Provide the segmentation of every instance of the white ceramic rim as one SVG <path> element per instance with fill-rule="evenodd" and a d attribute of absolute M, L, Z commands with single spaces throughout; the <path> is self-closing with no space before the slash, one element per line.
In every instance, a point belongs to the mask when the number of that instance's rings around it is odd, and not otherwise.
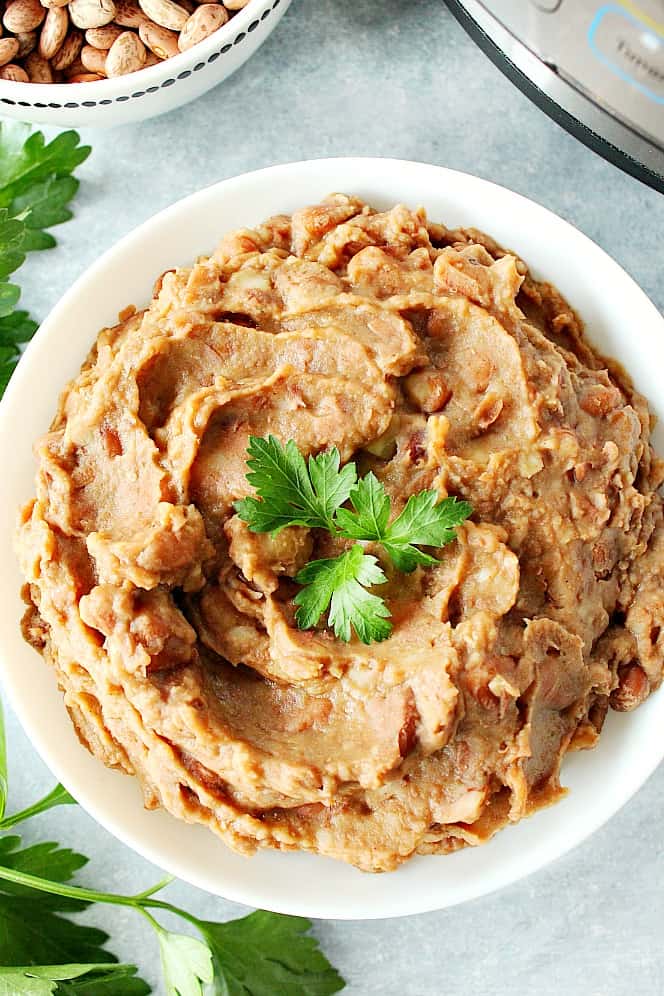
<path fill-rule="evenodd" d="M 572 794 L 556 806 L 501 832 L 488 845 L 442 857 L 416 857 L 392 875 L 368 876 L 342 864 L 311 855 L 261 852 L 241 867 L 258 869 L 250 882 L 211 881 L 215 868 L 191 868 L 182 836 L 203 850 L 210 839 L 221 849 L 225 846 L 202 828 L 179 824 L 178 847 L 167 849 L 159 834 L 177 822 L 163 812 L 142 814 L 140 821 L 133 809 L 119 816 L 100 796 L 99 783 L 122 777 L 103 769 L 90 757 L 76 766 L 89 775 L 73 774 L 64 759 L 68 750 L 35 719 L 31 688 L 20 686 L 0 646 L 0 667 L 10 702 L 39 754 L 57 777 L 97 821 L 133 850 L 188 883 L 238 902 L 282 912 L 322 918 L 357 919 L 409 915 L 443 908 L 495 891 L 538 870 L 582 842 L 619 810 L 651 775 L 664 756 L 664 695 L 654 695 L 635 714 L 610 716 L 598 749 L 567 758 L 563 780 L 575 783 Z M 605 298 L 588 289 L 588 308 L 595 299 L 609 321 L 614 308 L 623 301 L 646 343 L 640 377 L 664 362 L 664 319 L 635 282 L 598 246 L 566 222 L 534 202 L 486 180 L 440 167 L 388 159 L 327 159 L 276 166 L 223 181 L 187 197 L 154 216 L 106 252 L 63 297 L 33 339 L 0 404 L 0 464 L 11 467 L 13 407 L 20 418 L 20 396 L 30 397 L 31 372 L 70 306 L 103 276 L 105 269 L 146 242 L 158 243 L 158 234 L 184 214 L 223 213 L 223 205 L 260 194 L 273 199 L 272 191 L 296 190 L 285 198 L 284 211 L 312 196 L 312 186 L 322 193 L 341 188 L 369 198 L 373 189 L 376 203 L 402 199 L 397 190 L 428 188 L 421 201 L 449 200 L 448 216 L 431 216 L 455 225 L 455 209 L 467 219 L 477 208 L 476 224 L 483 225 L 483 212 L 497 211 L 505 231 L 494 221 L 492 234 L 519 251 L 518 219 L 528 218 L 529 227 L 541 237 L 541 254 L 551 256 L 550 276 L 566 292 L 566 281 L 578 278 L 573 258 L 582 255 L 592 282 L 600 277 Z M 332 894 L 316 895 L 316 885 L 325 879 Z M 143 833 L 127 827 L 133 819 L 151 829 Z M 458 866 L 453 887 L 446 887 L 446 873 Z M 611 763 L 603 774 L 600 761 L 611 757 Z M 571 819 L 580 806 L 583 819 Z M 624 349 L 630 333 L 621 333 Z M 594 800 L 591 791 L 602 782 Z M 277 885 L 270 876 L 277 870 Z"/>
<path fill-rule="evenodd" d="M 44 103 L 46 111 L 50 103 L 70 100 L 77 94 L 79 105 L 84 100 L 98 101 L 124 95 L 128 89 L 132 91 L 158 85 L 163 78 L 173 76 L 177 86 L 177 74 L 200 62 L 205 62 L 212 53 L 246 31 L 252 22 L 261 20 L 261 16 L 264 11 L 275 6 L 274 0 L 249 0 L 247 6 L 239 11 L 224 25 L 193 47 L 159 63 L 124 76 L 76 85 L 68 83 L 28 83 L 0 80 L 0 99 L 11 98 L 17 105 L 24 98 L 33 108 L 35 103 Z"/>

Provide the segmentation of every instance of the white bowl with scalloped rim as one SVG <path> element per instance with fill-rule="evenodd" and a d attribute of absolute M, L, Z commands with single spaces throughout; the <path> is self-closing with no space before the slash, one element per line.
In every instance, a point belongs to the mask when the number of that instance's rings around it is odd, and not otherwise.
<path fill-rule="evenodd" d="M 105 127 L 139 121 L 165 113 L 191 101 L 220 83 L 242 65 L 269 36 L 289 7 L 291 0 L 250 0 L 246 7 L 237 12 L 226 24 L 194 47 L 156 65 L 128 75 L 94 82 L 41 84 L 0 80 L 0 114 L 33 123 L 75 127 L 87 125 Z"/>
<path fill-rule="evenodd" d="M 622 361 L 661 419 L 654 439 L 660 452 L 664 451 L 664 396 L 661 391 L 661 371 L 664 367 L 664 319 L 633 280 L 600 248 L 566 222 L 527 199 L 484 180 L 434 166 L 389 160 L 337 159 L 283 165 L 229 179 L 181 201 L 154 217 L 113 247 L 69 289 L 31 342 L 0 405 L 0 465 L 4 469 L 0 508 L 0 674 L 11 701 L 32 742 L 50 768 L 95 819 L 134 850 L 185 881 L 232 900 L 277 911 L 325 918 L 378 918 L 437 910 L 501 888 L 557 859 L 606 822 L 642 785 L 664 756 L 664 691 L 657 692 L 633 714 L 610 714 L 597 749 L 568 756 L 562 778 L 571 791 L 561 803 L 499 833 L 489 845 L 440 857 L 416 857 L 394 873 L 372 876 L 326 858 L 300 853 L 262 852 L 250 859 L 236 855 L 208 830 L 177 821 L 165 812 L 145 812 L 136 780 L 106 769 L 80 746 L 65 710 L 52 673 L 19 635 L 21 577 L 11 544 L 17 508 L 33 494 L 32 442 L 48 428 L 61 389 L 78 370 L 100 327 L 113 323 L 119 310 L 128 303 L 148 302 L 154 277 L 173 265 L 185 264 L 214 247 L 222 233 L 313 202 L 332 191 L 352 192 L 382 208 L 397 202 L 425 206 L 431 218 L 455 226 L 477 226 L 520 253 L 537 274 L 554 282 L 584 317 L 590 337 L 602 352 Z"/>

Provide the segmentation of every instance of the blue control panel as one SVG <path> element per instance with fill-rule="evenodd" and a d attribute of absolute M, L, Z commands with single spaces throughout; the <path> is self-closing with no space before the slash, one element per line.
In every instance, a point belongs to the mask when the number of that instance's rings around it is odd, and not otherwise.
<path fill-rule="evenodd" d="M 653 102 L 664 105 L 664 33 L 659 32 L 651 19 L 645 21 L 621 4 L 609 3 L 599 8 L 593 19 L 588 32 L 588 40 L 591 52 L 618 77 L 635 88 Z"/>
<path fill-rule="evenodd" d="M 543 64 L 542 79 L 550 69 L 565 83 L 569 84 L 603 111 L 608 111 L 623 125 L 664 149 L 664 0 L 479 0 L 480 4 Z M 532 71 L 535 79 L 540 76 L 535 67 Z M 551 96 L 556 100 L 555 85 Z"/>

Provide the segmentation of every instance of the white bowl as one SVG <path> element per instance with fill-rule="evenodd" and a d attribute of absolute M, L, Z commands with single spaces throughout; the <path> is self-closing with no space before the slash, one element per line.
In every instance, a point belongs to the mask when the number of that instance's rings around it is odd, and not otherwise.
<path fill-rule="evenodd" d="M 35 123 L 75 127 L 86 125 L 105 127 L 143 120 L 172 110 L 194 99 L 215 86 L 241 66 L 257 49 L 274 29 L 292 0 L 250 0 L 247 6 L 230 19 L 223 27 L 191 49 L 156 65 L 125 76 L 95 82 L 76 84 L 65 83 L 51 84 L 22 83 L 0 80 L 0 115 Z"/>
<path fill-rule="evenodd" d="M 429 165 L 377 159 L 337 159 L 282 165 L 231 179 L 197 193 L 155 216 L 107 252 L 65 295 L 30 344 L 0 406 L 0 465 L 4 471 L 0 508 L 0 668 L 9 697 L 32 742 L 52 770 L 93 817 L 133 849 L 185 881 L 235 901 L 283 912 L 327 918 L 377 918 L 416 913 L 449 906 L 505 886 L 559 857 L 599 827 L 629 799 L 656 767 L 664 753 L 664 694 L 660 691 L 631 715 L 610 714 L 598 748 L 568 757 L 562 774 L 571 791 L 564 801 L 501 833 L 488 845 L 442 857 L 416 857 L 395 873 L 372 876 L 326 858 L 296 853 L 263 852 L 250 859 L 236 855 L 203 827 L 186 825 L 163 812 L 145 812 L 135 780 L 106 769 L 80 746 L 61 701 L 52 673 L 19 634 L 21 579 L 11 545 L 17 507 L 33 494 L 32 442 L 48 428 L 61 388 L 78 370 L 100 327 L 114 322 L 118 311 L 128 303 L 147 302 L 155 275 L 213 248 L 222 233 L 313 202 L 331 191 L 346 191 L 385 208 L 397 202 L 425 206 L 431 218 L 451 225 L 475 225 L 521 253 L 536 274 L 551 279 L 581 312 L 593 342 L 604 352 L 622 360 L 661 418 L 656 443 L 663 450 L 664 398 L 660 385 L 664 359 L 664 320 L 631 278 L 594 243 L 547 210 L 512 192 L 475 177 Z"/>

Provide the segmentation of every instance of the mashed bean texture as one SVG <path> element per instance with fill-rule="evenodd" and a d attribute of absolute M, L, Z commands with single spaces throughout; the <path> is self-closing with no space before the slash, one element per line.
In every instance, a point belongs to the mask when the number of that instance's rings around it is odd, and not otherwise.
<path fill-rule="evenodd" d="M 575 313 L 552 286 L 532 279 L 525 264 L 478 231 L 448 229 L 401 205 L 381 214 L 350 196 L 334 195 L 321 204 L 225 236 L 214 255 L 160 277 L 149 307 L 102 331 L 79 376 L 66 387 L 51 429 L 37 444 L 36 496 L 23 511 L 17 544 L 27 584 L 24 634 L 53 667 L 79 738 L 101 761 L 138 777 L 147 804 L 212 828 L 230 847 L 248 854 L 262 847 L 316 851 L 373 871 L 391 870 L 415 853 L 443 853 L 478 843 L 561 795 L 559 770 L 565 752 L 595 744 L 608 709 L 631 710 L 661 683 L 664 648 L 664 532 L 660 487 L 664 472 L 650 445 L 651 415 L 625 374 L 594 352 Z M 233 502 L 251 491 L 245 476 L 248 437 L 270 434 L 310 455 L 332 446 L 383 481 L 396 515 L 411 494 L 428 487 L 469 500 L 475 511 L 434 567 L 390 576 L 381 592 L 391 609 L 395 631 L 381 644 L 342 643 L 326 628 L 300 632 L 294 623 L 295 574 L 309 559 L 339 554 L 340 542 L 321 532 L 292 527 L 275 536 L 252 534 L 234 512 Z"/>

